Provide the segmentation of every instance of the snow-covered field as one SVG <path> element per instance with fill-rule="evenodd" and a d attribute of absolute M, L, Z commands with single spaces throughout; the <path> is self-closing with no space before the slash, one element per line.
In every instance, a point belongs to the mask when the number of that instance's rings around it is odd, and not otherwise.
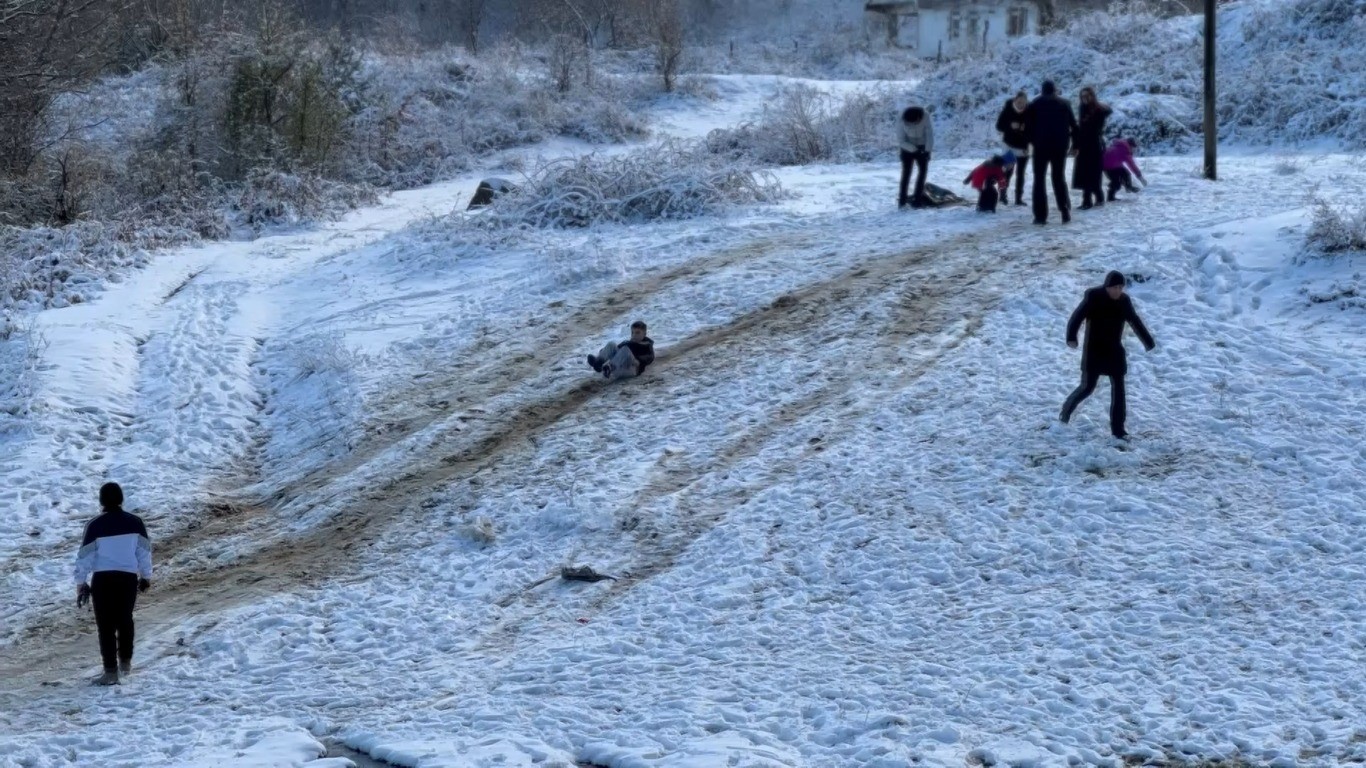
<path fill-rule="evenodd" d="M 474 178 L 402 194 L 321 229 L 164 254 L 92 303 L 39 315 L 28 419 L 0 434 L 0 493 L 11 516 L 0 550 L 0 766 L 345 766 L 321 741 L 403 766 L 573 766 L 707 768 L 714 766 L 1111 765 L 1242 758 L 1256 765 L 1366 762 L 1366 621 L 1362 620 L 1366 478 L 1363 256 L 1323 259 L 1301 253 L 1311 185 L 1362 198 L 1366 174 L 1341 156 L 1228 158 L 1218 184 L 1197 179 L 1192 158 L 1141 159 L 1154 184 L 1139 196 L 1043 229 L 1031 226 L 1028 209 L 896 212 L 894 167 L 869 165 L 780 169 L 792 200 L 714 220 L 534 233 L 494 246 L 472 246 L 443 214 L 472 192 Z M 69 560 L 99 483 L 120 480 L 152 529 L 160 572 L 139 610 L 138 671 L 115 690 L 84 685 L 98 664 L 91 618 L 70 605 Z M 1131 344 L 1130 446 L 1107 437 L 1105 385 L 1066 428 L 1054 421 L 1079 364 L 1062 339 L 1067 313 L 1108 268 L 1132 274 L 1134 302 L 1159 343 L 1152 355 Z M 645 318 L 661 357 L 641 380 L 611 385 L 591 376 L 582 357 Z M 745 115 L 760 86 L 721 82 L 738 96 L 699 119 L 663 115 L 665 129 L 692 134 Z M 590 565 L 618 580 L 576 584 L 556 578 L 562 565 Z M 935 162 L 933 178 L 954 189 L 973 161 Z M 21 346 L 8 344 L 9 366 L 25 368 Z"/>

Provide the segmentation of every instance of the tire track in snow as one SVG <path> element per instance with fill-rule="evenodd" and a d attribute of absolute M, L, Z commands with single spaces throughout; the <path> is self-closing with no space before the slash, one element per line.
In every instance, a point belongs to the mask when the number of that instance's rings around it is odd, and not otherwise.
<path fill-rule="evenodd" d="M 346 457 L 295 483 L 273 491 L 272 498 L 279 499 L 321 489 L 319 478 L 328 481 L 361 467 L 399 443 L 453 415 L 452 411 L 458 408 L 481 417 L 487 415 L 486 402 L 538 376 L 557 363 L 582 359 L 585 337 L 593 337 L 625 311 L 680 282 L 697 282 L 709 273 L 767 257 L 780 249 L 799 249 L 817 246 L 819 233 L 785 233 L 742 244 L 659 271 L 644 274 L 600 294 L 556 319 L 540 320 L 533 336 L 535 347 L 513 351 L 506 348 L 529 337 L 520 327 L 483 348 L 475 365 L 454 365 L 447 371 L 424 375 L 380 400 L 366 405 L 373 417 L 362 428 L 366 434 Z"/>
<path fill-rule="evenodd" d="M 881 335 L 886 342 L 902 343 L 947 333 L 950 337 L 926 354 L 913 355 L 909 364 L 893 369 L 886 390 L 890 396 L 923 375 L 974 335 L 999 298 L 986 284 L 1008 272 L 994 269 L 997 259 L 976 246 L 997 236 L 988 230 L 874 259 L 852 266 L 835 278 L 807 285 L 723 325 L 708 329 L 660 351 L 656 366 L 665 371 L 675 361 L 701 351 L 725 350 L 716 367 L 726 370 L 741 364 L 747 357 L 772 347 L 775 340 L 789 341 L 785 351 L 799 354 L 799 341 L 822 335 L 832 321 L 855 305 L 866 305 L 874 296 L 886 297 L 894 310 Z M 637 510 L 663 498 L 692 490 L 706 477 L 732 469 L 785 437 L 785 432 L 815 414 L 826 411 L 846 395 L 857 373 L 847 369 L 834 373 L 811 393 L 779 406 L 767 421 L 725 444 L 697 469 L 656 467 L 656 474 L 626 507 Z M 647 512 L 635 513 L 627 529 L 634 534 L 638 568 L 623 573 L 585 607 L 594 614 L 651 578 L 672 568 L 693 543 L 723 521 L 728 513 L 717 513 L 718 500 L 738 507 L 757 491 L 753 482 L 720 500 L 714 494 L 694 505 L 685 498 L 680 504 L 683 519 L 669 518 L 657 527 L 647 523 L 653 516 Z M 543 593 L 524 587 L 496 600 L 504 609 L 519 604 L 524 614 L 501 622 L 486 634 L 480 649 L 505 648 L 516 641 L 524 626 L 538 619 Z M 1015 259 L 1007 265 L 1011 269 L 1033 269 L 1055 265 L 1073 255 L 1036 237 L 1029 242 L 1040 245 L 1032 257 Z M 766 478 L 782 477 L 810 455 L 808 451 L 768 467 Z M 831 421 L 835 425 L 851 423 L 845 415 L 860 410 L 855 403 L 846 403 Z M 973 254 L 968 258 L 955 258 L 944 273 L 935 258 L 947 252 Z M 925 266 L 927 271 L 904 271 Z"/>
<path fill-rule="evenodd" d="M 418 502 L 452 482 L 506 460 L 538 434 L 554 428 L 608 388 L 602 381 L 589 377 L 572 387 L 525 403 L 517 397 L 519 386 L 538 386 L 545 360 L 533 360 L 517 370 L 532 375 L 476 389 L 487 411 L 510 413 L 508 419 L 489 418 L 473 430 L 454 426 L 438 437 L 440 443 L 457 443 L 436 458 L 424 452 L 403 473 L 349 501 L 345 509 L 298 537 L 279 536 L 240 556 L 211 551 L 163 576 L 138 612 L 139 622 L 146 627 L 167 628 L 192 617 L 221 612 L 300 586 L 365 579 L 363 574 L 344 576 L 333 571 L 337 560 L 374 543 L 393 524 L 422 514 Z M 816 281 L 719 326 L 709 327 L 661 351 L 658 366 L 666 370 L 701 353 L 722 351 L 733 357 L 750 351 L 744 340 L 798 340 L 817 332 L 837 312 L 908 280 L 936 277 L 902 271 L 999 237 L 999 231 L 980 231 L 889 255 L 876 255 L 828 279 Z M 78 616 L 65 611 L 46 615 L 24 635 L 45 640 L 41 646 L 22 640 L 0 665 L 0 676 L 31 687 L 54 677 L 70 678 L 93 642 Z M 222 502 L 216 521 L 160 545 L 161 557 L 173 559 L 242 523 L 238 516 L 279 515 L 305 488 L 279 490 L 266 504 Z M 352 460 L 311 474 L 305 485 L 318 491 L 286 514 L 300 515 L 323 508 L 341 492 L 323 492 L 365 462 Z M 737 263 L 769 251 L 752 247 L 731 250 L 723 257 L 669 270 L 646 283 L 651 291 L 663 290 L 677 281 L 700 275 L 706 267 Z M 604 306 L 575 311 L 551 338 L 563 347 L 580 344 L 580 333 L 620 314 L 620 309 Z M 817 409 L 841 388 L 833 384 L 786 420 L 763 430 L 732 448 L 732 461 L 752 454 L 781 433 L 780 426 Z M 710 526 L 700 524 L 665 547 L 680 554 Z M 643 570 L 610 593 L 614 595 L 664 569 Z M 943 291 L 925 294 L 942 298 L 961 284 L 948 283 Z M 643 285 L 637 287 L 632 304 L 648 296 Z M 469 382 L 457 374 L 448 381 L 453 388 Z M 499 410 L 501 397 L 515 401 L 516 407 Z M 512 627 L 501 626 L 492 632 L 505 635 Z"/>

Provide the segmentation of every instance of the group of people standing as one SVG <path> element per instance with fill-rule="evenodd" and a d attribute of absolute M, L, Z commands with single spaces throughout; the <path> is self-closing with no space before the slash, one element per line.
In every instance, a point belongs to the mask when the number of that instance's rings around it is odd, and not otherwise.
<path fill-rule="evenodd" d="M 1014 204 L 1024 205 L 1024 165 L 1032 161 L 1034 175 L 1032 200 L 1035 225 L 1047 224 L 1049 210 L 1047 191 L 1051 184 L 1056 206 L 1064 224 L 1070 221 L 1072 204 L 1064 167 L 1069 156 L 1075 157 L 1071 187 L 1082 192 L 1081 211 L 1115 200 L 1118 190 L 1137 191 L 1133 178 L 1146 182 L 1133 157 L 1138 145 L 1131 138 L 1117 138 L 1107 149 L 1104 135 L 1112 109 L 1099 100 L 1094 89 L 1088 86 L 1080 90 L 1077 109 L 1059 95 L 1053 81 L 1044 81 L 1040 95 L 1031 101 L 1023 90 L 1006 102 L 995 123 L 1005 149 L 979 166 L 963 181 L 979 192 L 978 208 L 985 211 L 994 211 L 998 200 L 1006 202 L 1014 179 Z M 903 112 L 899 134 L 902 169 L 899 191 L 899 207 L 922 207 L 928 203 L 925 193 L 927 170 L 934 144 L 932 119 L 923 107 L 913 106 Z M 917 174 L 913 193 L 907 194 L 913 169 Z M 1106 191 L 1104 178 L 1109 177 L 1109 187 Z"/>

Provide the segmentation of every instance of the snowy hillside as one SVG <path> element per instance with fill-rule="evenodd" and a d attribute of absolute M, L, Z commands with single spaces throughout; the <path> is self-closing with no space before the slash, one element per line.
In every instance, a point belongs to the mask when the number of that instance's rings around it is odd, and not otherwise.
<path fill-rule="evenodd" d="M 1341 765 L 1366 762 L 1366 543 L 1366 284 L 1365 171 L 1350 155 L 1246 152 L 1223 157 L 1219 183 L 1200 180 L 1191 156 L 1140 156 L 1151 186 L 1062 226 L 1034 227 L 1024 206 L 985 216 L 967 207 L 897 212 L 895 167 L 877 158 L 878 110 L 920 84 L 727 75 L 700 79 L 638 116 L 657 142 L 595 147 L 556 133 L 577 116 L 569 99 L 549 102 L 498 152 L 423 155 L 415 167 L 449 181 L 390 194 L 325 223 L 167 250 L 102 252 L 71 228 L 60 246 L 27 232 L 24 254 L 80 253 L 90 261 L 39 265 L 29 314 L 0 317 L 0 496 L 10 521 L 0 543 L 0 767 L 557 768 Z M 104 481 L 120 481 L 152 531 L 158 572 L 139 604 L 136 668 L 117 688 L 88 686 L 99 665 L 92 615 L 72 606 L 71 557 Z M 1063 329 L 1079 298 L 1113 268 L 1131 276 L 1130 294 L 1158 344 L 1150 355 L 1129 341 L 1130 443 L 1108 437 L 1106 384 L 1063 426 L 1056 413 L 1079 373 Z M 928 79 L 951 150 L 936 155 L 930 180 L 954 189 L 981 156 L 952 126 L 1008 94 L 982 62 L 966 62 Z M 583 359 L 644 318 L 660 355 L 641 379 L 607 384 Z M 481 214 L 462 210 L 485 175 L 535 182 Z M 402 85 L 423 93 L 417 135 L 446 126 L 426 83 L 436 60 Z M 38 276 L 59 273 L 80 302 L 51 303 Z M 954 100 L 947 85 L 981 76 L 995 95 Z M 1080 51 L 1095 39 L 1020 42 L 1021 50 Z M 614 577 L 590 584 L 561 578 L 574 565 Z M 608 88 L 585 124 L 613 117 Z M 775 135 L 813 115 L 805 134 Z M 820 151 L 786 152 L 815 135 Z M 497 86 L 456 84 L 491 99 Z"/>

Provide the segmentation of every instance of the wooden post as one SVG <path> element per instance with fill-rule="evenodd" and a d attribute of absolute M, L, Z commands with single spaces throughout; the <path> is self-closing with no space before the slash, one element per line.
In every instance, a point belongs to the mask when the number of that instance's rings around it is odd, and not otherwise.
<path fill-rule="evenodd" d="M 1210 180 L 1217 180 L 1217 134 L 1216 93 L 1216 0 L 1205 0 L 1204 45 L 1204 98 L 1203 117 L 1204 139 L 1204 177 Z"/>

